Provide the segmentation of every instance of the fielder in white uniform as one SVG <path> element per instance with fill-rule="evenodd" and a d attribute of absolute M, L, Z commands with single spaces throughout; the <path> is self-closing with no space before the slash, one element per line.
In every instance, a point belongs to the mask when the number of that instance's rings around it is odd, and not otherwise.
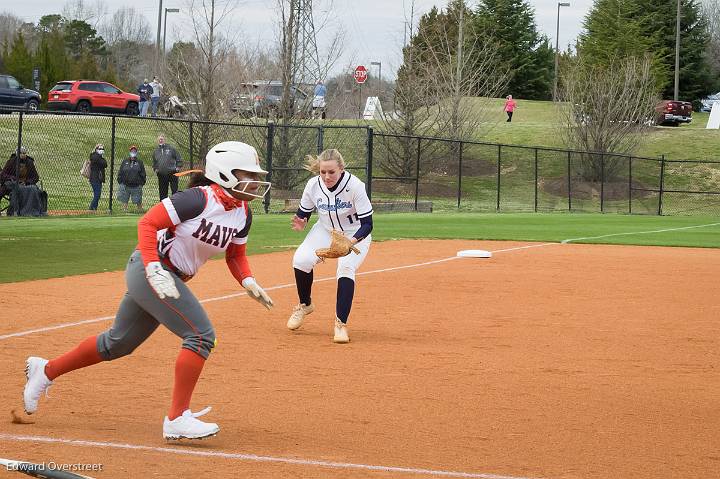
<path fill-rule="evenodd" d="M 365 189 L 365 184 L 358 178 L 345 170 L 345 162 L 339 151 L 335 149 L 324 150 L 318 157 L 307 156 L 308 160 L 305 168 L 318 175 L 310 179 L 305 186 L 298 210 L 292 221 L 292 228 L 297 231 L 302 231 L 306 226 L 312 212 L 317 209 L 318 219 L 294 254 L 293 262 L 299 301 L 288 321 L 287 326 L 290 330 L 296 330 L 303 324 L 305 317 L 315 309 L 311 299 L 314 266 L 321 261 L 314 251 L 330 246 L 331 241 L 331 230 L 341 231 L 360 250 L 360 254 L 351 253 L 346 256 L 338 258 L 337 271 L 337 294 L 334 343 L 349 343 L 347 323 L 353 300 L 355 284 L 355 273 L 365 259 L 371 245 L 372 217 L 373 209 Z"/>

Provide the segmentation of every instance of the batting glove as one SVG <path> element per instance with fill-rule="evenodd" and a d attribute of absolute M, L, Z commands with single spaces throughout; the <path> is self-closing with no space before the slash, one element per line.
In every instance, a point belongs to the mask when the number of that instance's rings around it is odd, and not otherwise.
<path fill-rule="evenodd" d="M 260 287 L 252 277 L 248 277 L 243 279 L 241 284 L 247 291 L 249 296 L 260 303 L 264 306 L 269 310 L 273 307 L 274 303 L 267 293 Z"/>
<path fill-rule="evenodd" d="M 164 299 L 166 297 L 175 298 L 175 299 L 179 298 L 180 294 L 175 284 L 175 281 L 170 272 L 166 271 L 162 266 L 160 262 L 150 262 L 146 267 L 146 277 L 149 283 L 160 299 Z"/>

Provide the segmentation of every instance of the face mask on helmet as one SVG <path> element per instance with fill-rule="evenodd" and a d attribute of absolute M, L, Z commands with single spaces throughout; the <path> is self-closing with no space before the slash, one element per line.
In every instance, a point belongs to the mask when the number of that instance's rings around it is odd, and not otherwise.
<path fill-rule="evenodd" d="M 205 176 L 217 184 L 235 192 L 244 194 L 256 198 L 263 198 L 270 189 L 271 183 L 266 181 L 246 180 L 240 180 L 235 176 L 234 171 L 239 170 L 253 173 L 268 174 L 261 168 L 258 155 L 254 147 L 241 142 L 229 141 L 220 143 L 212 147 L 206 156 Z M 255 193 L 247 191 L 250 184 L 257 184 L 258 188 Z"/>

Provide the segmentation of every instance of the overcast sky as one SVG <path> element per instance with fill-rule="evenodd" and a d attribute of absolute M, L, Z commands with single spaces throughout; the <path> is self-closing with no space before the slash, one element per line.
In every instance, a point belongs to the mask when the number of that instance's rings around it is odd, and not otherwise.
<path fill-rule="evenodd" d="M 334 21 L 319 34 L 318 45 L 321 51 L 330 37 L 332 28 L 342 28 L 345 35 L 344 54 L 334 69 L 335 74 L 348 64 L 364 64 L 369 70 L 371 61 L 382 63 L 382 75 L 392 77 L 400 62 L 399 50 L 403 42 L 406 24 L 410 19 L 411 0 L 332 0 Z M 250 44 L 272 42 L 275 36 L 276 0 L 238 0 L 232 19 L 228 23 L 238 38 Z M 163 8 L 181 8 L 181 13 L 168 13 L 167 40 L 168 47 L 175 40 L 187 35 L 189 22 L 187 0 L 123 0 L 122 5 L 133 7 L 146 16 L 155 35 L 160 1 Z M 582 22 L 594 0 L 570 0 L 571 6 L 561 7 L 559 43 L 561 50 L 572 44 L 582 28 Z M 28 21 L 36 22 L 43 15 L 61 12 L 64 0 L 22 0 L 0 4 L 3 11 L 10 12 Z M 529 0 L 536 13 L 536 21 L 541 32 L 546 34 L 555 45 L 558 2 L 554 0 Z M 415 0 L 415 21 L 433 6 L 444 7 L 448 0 Z M 330 4 L 331 0 L 315 0 L 316 17 L 325 17 L 322 10 Z M 112 13 L 119 3 L 104 1 Z M 235 0 L 217 0 L 216 4 L 224 5 Z M 473 7 L 478 3 L 472 0 L 468 3 Z M 84 0 L 91 5 L 94 0 Z"/>

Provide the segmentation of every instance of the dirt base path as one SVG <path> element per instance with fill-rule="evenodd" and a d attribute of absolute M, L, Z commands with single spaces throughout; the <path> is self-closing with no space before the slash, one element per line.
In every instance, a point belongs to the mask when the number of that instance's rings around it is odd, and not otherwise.
<path fill-rule="evenodd" d="M 205 305 L 216 327 L 219 345 L 207 364 L 193 398 L 193 409 L 214 406 L 207 418 L 222 427 L 219 436 L 197 443 L 167 443 L 162 440 L 162 419 L 169 407 L 174 363 L 180 340 L 161 328 L 131 356 L 59 377 L 30 425 L 10 424 L 10 408 L 21 406 L 24 360 L 29 354 L 52 358 L 111 325 L 107 319 L 49 330 L 54 326 L 112 316 L 124 291 L 123 273 L 107 273 L 1 285 L 0 368 L 5 374 L 0 400 L 6 411 L 0 423 L 0 455 L 15 459 L 72 464 L 101 464 L 104 470 L 85 473 L 96 478 L 202 477 L 303 478 L 350 477 L 452 477 L 453 470 L 468 477 L 555 478 L 610 478 L 709 477 L 720 471 L 720 305 L 717 282 L 720 252 L 701 249 L 458 241 L 397 241 L 374 244 L 357 282 L 356 297 L 349 323 L 352 343 L 338 346 L 331 342 L 335 290 L 334 261 L 318 266 L 312 298 L 318 308 L 299 332 L 289 333 L 284 325 L 296 299 L 289 251 L 250 257 L 258 282 L 269 289 L 277 306 L 269 313 L 242 294 L 221 260 L 208 264 L 189 285 Z M 492 259 L 454 259 L 429 264 L 473 247 L 496 251 Z M 0 469 L 0 478 L 16 476 Z"/>

